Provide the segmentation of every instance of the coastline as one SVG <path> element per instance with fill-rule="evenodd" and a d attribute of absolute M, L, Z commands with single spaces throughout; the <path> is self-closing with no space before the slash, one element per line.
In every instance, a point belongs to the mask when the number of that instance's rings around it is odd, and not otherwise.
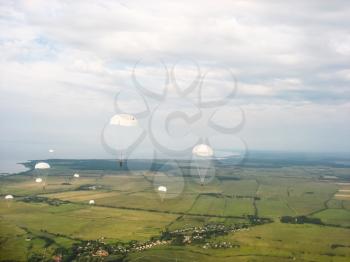
<path fill-rule="evenodd" d="M 30 169 L 23 164 L 26 162 L 28 161 L 22 161 L 0 160 L 0 176 L 5 176 L 14 174 L 24 172 L 29 170 Z"/>

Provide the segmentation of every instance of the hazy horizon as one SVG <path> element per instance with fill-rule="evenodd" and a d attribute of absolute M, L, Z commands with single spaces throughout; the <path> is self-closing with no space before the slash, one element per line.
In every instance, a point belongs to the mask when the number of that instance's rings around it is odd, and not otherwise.
<path fill-rule="evenodd" d="M 200 95 L 202 100 L 221 99 L 229 92 L 232 81 L 227 73 L 228 69 L 237 79 L 237 92 L 228 106 L 230 110 L 221 110 L 217 122 L 235 125 L 244 119 L 244 124 L 234 137 L 244 140 L 249 150 L 265 150 L 295 152 L 349 152 L 350 78 L 350 8 L 346 1 L 334 1 L 330 4 L 324 1 L 291 2 L 225 1 L 220 4 L 193 0 L 189 3 L 160 3 L 152 1 L 145 5 L 138 1 L 123 2 L 47 1 L 7 1 L 0 4 L 1 99 L 0 112 L 2 127 L 0 133 L 1 141 L 0 158 L 6 161 L 51 158 L 48 149 L 53 148 L 56 152 L 53 156 L 64 158 L 114 158 L 101 146 L 101 134 L 104 126 L 115 113 L 115 94 L 122 92 L 120 106 L 127 111 L 135 112 L 144 110 L 144 102 L 140 97 L 140 89 L 136 87 L 131 75 L 134 69 L 138 80 L 145 88 L 160 95 L 165 87 L 169 92 L 161 102 L 166 105 L 160 112 L 174 109 L 192 113 L 199 109 L 188 103 L 196 99 L 191 93 L 185 100 L 182 96 L 176 98 L 175 84 L 185 91 L 197 74 L 197 66 L 204 79 L 204 91 Z M 204 122 L 190 128 L 180 121 L 169 128 L 191 132 L 200 137 L 211 136 Z M 154 132 L 164 131 L 159 122 L 154 122 Z M 140 151 L 150 151 L 151 143 L 147 140 Z M 163 144 L 171 144 L 173 137 L 164 137 Z M 154 100 L 147 100 L 149 108 L 155 110 Z M 230 140 L 224 137 L 218 144 Z M 172 80 L 167 84 L 166 73 Z"/>

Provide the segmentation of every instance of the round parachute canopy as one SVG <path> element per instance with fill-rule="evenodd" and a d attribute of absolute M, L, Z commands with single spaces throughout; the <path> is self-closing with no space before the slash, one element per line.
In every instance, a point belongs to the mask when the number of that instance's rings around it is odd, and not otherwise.
<path fill-rule="evenodd" d="M 95 203 L 95 201 L 93 200 L 89 200 L 89 204 L 92 205 L 96 204 Z"/>
<path fill-rule="evenodd" d="M 116 114 L 118 115 L 114 115 L 110 120 L 110 124 L 113 125 L 126 126 L 124 127 L 136 126 L 138 125 L 138 121 L 137 120 L 133 115 L 125 114 Z"/>
<path fill-rule="evenodd" d="M 212 148 L 209 146 L 205 144 L 199 144 L 193 148 L 192 153 L 197 156 L 204 157 L 208 157 L 213 156 L 214 153 Z"/>
<path fill-rule="evenodd" d="M 50 165 L 48 163 L 44 162 L 40 162 L 35 165 L 35 169 L 49 169 L 50 167 Z"/>
<path fill-rule="evenodd" d="M 42 178 L 36 178 L 35 181 L 37 183 L 41 183 L 43 181 Z"/>
<path fill-rule="evenodd" d="M 49 153 L 54 153 L 56 151 L 53 149 L 49 149 Z"/>
<path fill-rule="evenodd" d="M 12 195 L 6 195 L 5 198 L 6 200 L 10 200 L 14 198 Z"/>
<path fill-rule="evenodd" d="M 80 177 L 80 175 L 76 173 L 73 175 L 73 177 L 78 178 Z"/>
<path fill-rule="evenodd" d="M 167 192 L 167 187 L 163 186 L 159 186 L 158 189 L 158 191 L 163 192 Z"/>

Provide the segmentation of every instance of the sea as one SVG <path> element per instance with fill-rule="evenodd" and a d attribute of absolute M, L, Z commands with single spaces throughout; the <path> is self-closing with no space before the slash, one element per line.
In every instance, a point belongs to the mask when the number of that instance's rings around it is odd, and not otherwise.
<path fill-rule="evenodd" d="M 26 162 L 26 160 L 1 160 L 0 158 L 0 175 L 5 175 L 17 173 L 26 171 L 27 169 L 24 165 L 20 164 Z"/>

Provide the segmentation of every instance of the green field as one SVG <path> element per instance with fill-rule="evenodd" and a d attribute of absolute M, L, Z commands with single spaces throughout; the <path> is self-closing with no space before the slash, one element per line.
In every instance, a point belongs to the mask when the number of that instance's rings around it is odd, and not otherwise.
<path fill-rule="evenodd" d="M 179 230 L 201 230 L 208 225 L 218 226 L 223 225 L 225 229 L 233 227 L 247 227 L 243 230 L 233 230 L 222 233 L 214 231 L 207 235 L 203 239 L 189 243 L 178 240 L 179 235 L 175 235 L 165 244 L 159 245 L 140 251 L 131 250 L 116 256 L 109 256 L 111 261 L 183 261 L 350 261 L 350 200 L 339 200 L 335 196 L 338 190 L 346 188 L 333 181 L 323 181 L 315 166 L 258 167 L 250 166 L 232 172 L 227 168 L 219 170 L 217 177 L 208 185 L 201 186 L 190 176 L 183 176 L 184 185 L 178 194 L 170 195 L 178 187 L 176 178 L 169 186 L 169 195 L 163 199 L 157 192 L 152 174 L 141 170 L 130 173 L 111 169 L 92 168 L 100 165 L 98 161 L 77 167 L 75 161 L 51 161 L 52 171 L 47 174 L 45 187 L 34 182 L 35 172 L 31 171 L 1 178 L 0 225 L 0 261 L 51 261 L 54 255 L 70 252 L 75 245 L 86 245 L 87 241 L 99 241 L 100 245 L 128 246 L 135 242 L 139 246 L 150 241 L 162 240 L 163 232 L 175 232 Z M 316 218 L 322 224 L 312 224 L 308 222 L 301 224 L 280 223 L 281 216 Z M 350 169 L 333 167 L 332 172 L 339 175 L 343 182 L 350 178 Z M 13 194 L 15 199 L 10 201 L 3 199 L 6 194 Z M 80 172 L 80 179 L 71 179 L 74 172 Z M 225 243 L 230 243 L 230 247 L 213 247 Z M 95 261 L 108 260 L 98 256 L 94 256 Z M 90 199 L 95 200 L 95 205 L 88 205 Z M 64 255 L 62 259 L 72 260 Z M 187 233 L 181 233 L 183 238 Z M 211 248 L 204 248 L 206 244 Z"/>

